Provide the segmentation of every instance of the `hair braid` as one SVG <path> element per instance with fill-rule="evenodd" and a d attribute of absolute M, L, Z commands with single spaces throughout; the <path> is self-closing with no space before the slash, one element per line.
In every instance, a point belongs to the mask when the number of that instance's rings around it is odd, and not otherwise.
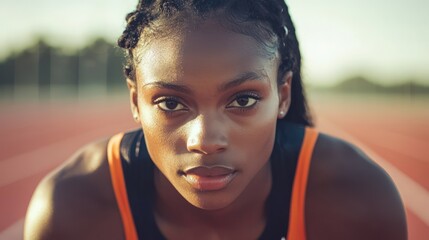
<path fill-rule="evenodd" d="M 281 61 L 278 72 L 279 77 L 278 82 L 282 84 L 283 76 L 289 71 L 293 71 L 292 88 L 292 101 L 287 116 L 282 120 L 286 121 L 300 123 L 306 125 L 313 125 L 306 100 L 302 84 L 301 73 L 301 56 L 299 48 L 299 43 L 296 34 L 294 25 L 290 15 L 288 7 L 283 0 L 266 0 L 262 1 L 256 0 L 252 1 L 246 0 L 140 0 L 135 10 L 126 16 L 127 25 L 125 30 L 118 40 L 118 46 L 125 49 L 127 57 L 127 62 L 124 68 L 124 72 L 127 78 L 134 80 L 136 79 L 135 73 L 134 58 L 133 51 L 137 46 L 142 37 L 143 30 L 156 20 L 161 19 L 172 22 L 178 12 L 187 11 L 191 12 L 197 16 L 204 18 L 209 13 L 221 12 L 220 16 L 230 22 L 233 28 L 239 32 L 246 34 L 256 32 L 254 37 L 258 40 L 270 39 L 275 35 L 278 43 L 278 51 L 281 57 Z M 253 25 L 249 25 L 252 29 L 250 31 L 245 29 L 240 25 L 247 23 L 256 23 Z M 186 18 L 186 14 L 182 16 Z"/>
<path fill-rule="evenodd" d="M 292 90 L 291 105 L 287 115 L 285 116 L 284 120 L 287 121 L 299 123 L 303 123 L 310 126 L 314 125 L 306 98 L 301 75 L 301 56 L 299 46 L 299 42 L 297 38 L 294 24 L 289 13 L 289 9 L 284 0 L 278 0 L 279 4 L 282 8 L 281 13 L 283 29 L 284 29 L 280 36 L 283 42 L 280 46 L 280 52 L 283 56 L 282 63 L 279 68 L 280 76 L 290 69 L 293 73 L 292 84 Z"/>
<path fill-rule="evenodd" d="M 133 61 L 134 56 L 132 51 L 137 45 L 140 39 L 142 30 L 150 23 L 151 19 L 149 14 L 146 9 L 154 2 L 151 0 L 141 0 L 137 5 L 136 10 L 127 14 L 125 19 L 127 23 L 127 25 L 121 36 L 119 38 L 117 42 L 118 46 L 126 50 L 126 57 L 127 61 L 124 67 L 124 73 L 126 77 L 135 80 L 135 67 Z"/>

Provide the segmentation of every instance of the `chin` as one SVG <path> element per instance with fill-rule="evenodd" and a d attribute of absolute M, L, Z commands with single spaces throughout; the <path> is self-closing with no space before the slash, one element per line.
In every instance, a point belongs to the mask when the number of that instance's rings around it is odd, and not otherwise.
<path fill-rule="evenodd" d="M 221 196 L 213 196 L 213 194 L 207 194 L 207 196 L 192 196 L 188 198 L 185 198 L 188 202 L 189 203 L 195 207 L 201 209 L 201 210 L 214 211 L 225 209 L 233 203 L 235 199 L 231 197 Z M 205 195 L 204 193 L 200 193 L 199 195 L 201 194 Z"/>
<path fill-rule="evenodd" d="M 200 191 L 186 192 L 185 194 L 181 194 L 184 199 L 190 204 L 195 207 L 204 210 L 212 211 L 221 210 L 226 208 L 232 204 L 238 196 L 235 196 L 235 194 L 224 190 L 219 191 Z"/>

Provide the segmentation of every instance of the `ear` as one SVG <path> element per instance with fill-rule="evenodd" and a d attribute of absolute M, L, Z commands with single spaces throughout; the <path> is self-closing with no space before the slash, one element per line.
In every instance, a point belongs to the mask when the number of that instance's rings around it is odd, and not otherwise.
<path fill-rule="evenodd" d="M 291 88 L 293 73 L 292 71 L 287 71 L 283 77 L 283 82 L 282 84 L 278 86 L 279 96 L 278 118 L 279 119 L 281 119 L 285 117 L 289 109 L 291 101 Z"/>
<path fill-rule="evenodd" d="M 138 100 L 137 87 L 136 82 L 128 78 L 127 79 L 127 84 L 129 91 L 130 97 L 130 101 L 131 111 L 134 119 L 136 123 L 139 123 L 140 121 L 140 117 L 138 105 Z"/>

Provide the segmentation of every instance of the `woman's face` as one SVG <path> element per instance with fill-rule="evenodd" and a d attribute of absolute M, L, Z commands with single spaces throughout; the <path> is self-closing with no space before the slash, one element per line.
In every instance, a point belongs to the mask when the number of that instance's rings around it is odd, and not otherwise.
<path fill-rule="evenodd" d="M 284 116 L 288 107 L 290 83 L 290 75 L 284 85 L 277 86 L 277 73 L 279 62 L 277 53 L 268 54 L 267 47 L 257 42 L 251 37 L 229 31 L 219 25 L 206 22 L 198 30 L 186 31 L 169 38 L 155 39 L 137 49 L 136 86 L 130 85 L 131 100 L 133 112 L 139 116 L 150 156 L 161 173 L 155 181 L 170 184 L 191 204 L 202 209 L 220 209 L 226 207 L 242 196 L 256 194 L 269 184 L 271 175 L 269 159 L 273 148 L 277 118 Z"/>

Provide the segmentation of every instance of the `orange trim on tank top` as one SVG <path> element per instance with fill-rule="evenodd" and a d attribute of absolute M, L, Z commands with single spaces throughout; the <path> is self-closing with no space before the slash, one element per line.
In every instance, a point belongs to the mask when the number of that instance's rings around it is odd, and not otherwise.
<path fill-rule="evenodd" d="M 315 130 L 307 127 L 305 131 L 305 134 L 301 150 L 299 155 L 297 168 L 293 185 L 290 209 L 289 225 L 287 239 L 290 240 L 306 240 L 305 210 L 305 204 L 307 184 L 308 177 L 311 160 L 315 144 L 319 133 Z"/>
<path fill-rule="evenodd" d="M 319 133 L 315 130 L 310 128 L 306 128 L 303 143 L 300 151 L 292 192 L 287 240 L 306 240 L 305 213 L 305 197 L 311 160 L 315 144 Z M 130 208 L 124 178 L 120 157 L 120 143 L 123 136 L 123 132 L 112 137 L 109 142 L 107 152 L 113 187 L 116 198 L 122 219 L 126 240 L 138 240 L 137 233 Z"/>
<path fill-rule="evenodd" d="M 109 141 L 107 150 L 109 166 L 110 170 L 113 188 L 117 202 L 118 206 L 122 219 L 125 236 L 127 240 L 138 240 L 137 233 L 129 204 L 123 172 L 121 163 L 120 154 L 120 145 L 122 138 L 124 134 L 120 133 L 111 138 Z"/>

